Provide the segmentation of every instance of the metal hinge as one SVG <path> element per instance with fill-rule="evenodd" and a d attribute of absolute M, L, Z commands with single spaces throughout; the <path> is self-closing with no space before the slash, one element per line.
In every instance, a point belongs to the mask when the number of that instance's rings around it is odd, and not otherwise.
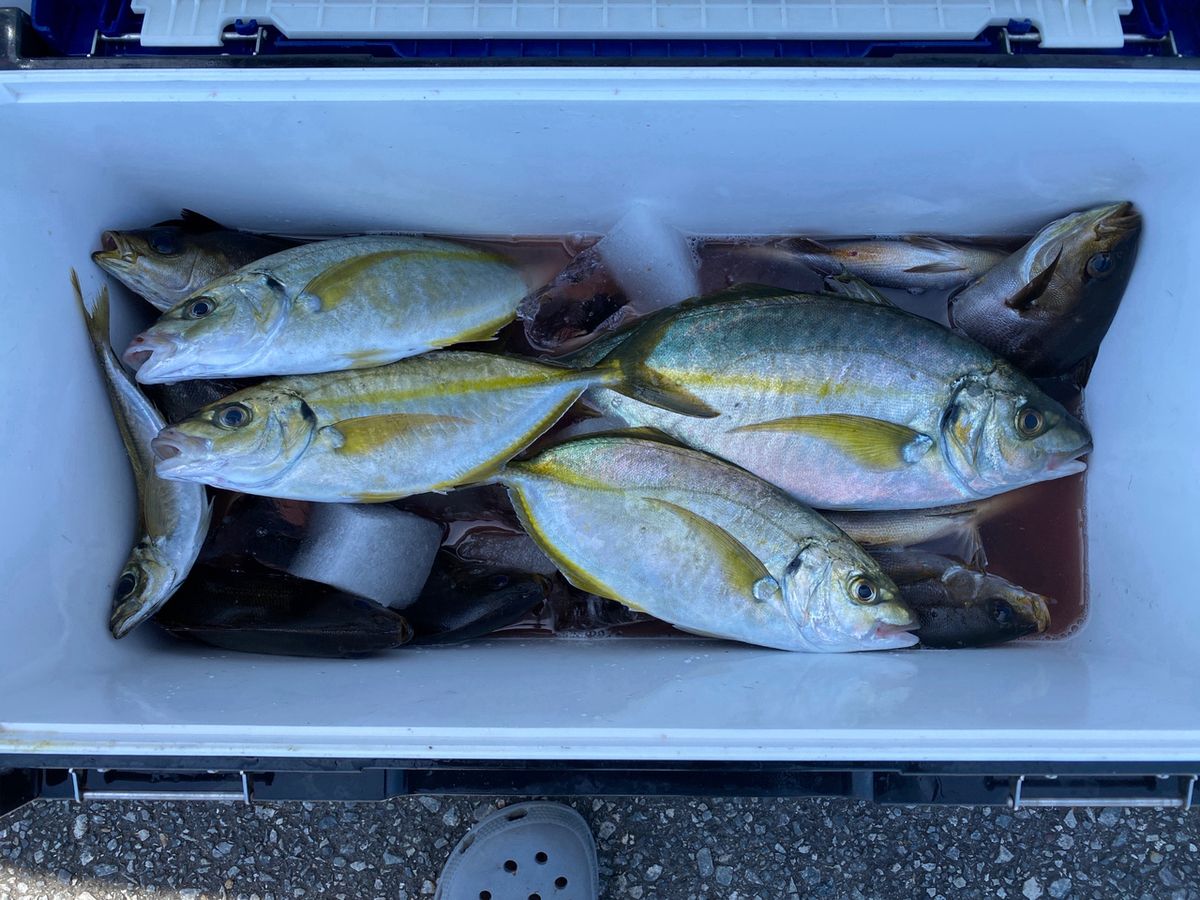
<path fill-rule="evenodd" d="M 1034 807 L 1086 807 L 1107 806 L 1173 808 L 1190 809 L 1198 776 L 1160 774 L 1141 778 L 1121 777 L 1108 778 L 1102 777 L 1061 779 L 1057 776 L 1017 776 L 1011 789 L 1010 804 L 1014 809 Z M 1175 790 L 1169 783 L 1175 780 Z"/>
<path fill-rule="evenodd" d="M 130 800 L 209 801 L 243 802 L 248 805 L 253 805 L 253 777 L 244 771 L 237 772 L 241 785 L 241 791 L 211 790 L 182 789 L 143 789 L 139 788 L 117 789 L 90 789 L 86 787 L 87 771 L 68 768 L 74 800 L 78 802 L 97 801 Z M 224 780 L 229 777 L 213 772 L 205 773 L 217 780 Z M 188 785 L 203 784 L 193 779 L 189 781 Z M 101 774 L 107 770 L 97 769 Z"/>

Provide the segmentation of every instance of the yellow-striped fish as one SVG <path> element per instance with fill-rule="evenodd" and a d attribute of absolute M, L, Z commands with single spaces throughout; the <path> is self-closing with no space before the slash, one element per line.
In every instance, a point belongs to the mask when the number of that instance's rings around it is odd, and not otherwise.
<path fill-rule="evenodd" d="M 437 352 L 372 369 L 273 379 L 230 395 L 160 433 L 154 442 L 158 475 L 268 496 L 327 502 L 372 502 L 443 490 L 481 479 L 522 450 L 553 424 L 588 387 L 601 385 L 691 414 L 704 414 L 703 409 L 693 409 L 687 395 L 673 396 L 656 385 L 639 381 L 637 367 L 621 358 L 621 350 L 592 369 L 580 370 L 488 353 L 457 351 Z"/>
<path fill-rule="evenodd" d="M 373 235 L 317 241 L 270 255 L 208 284 L 165 313 L 152 327 L 134 338 L 123 357 L 144 384 L 202 378 L 315 373 L 377 366 L 456 343 L 487 339 L 511 319 L 528 288 L 520 272 L 506 260 L 488 251 L 452 242 L 415 237 Z"/>

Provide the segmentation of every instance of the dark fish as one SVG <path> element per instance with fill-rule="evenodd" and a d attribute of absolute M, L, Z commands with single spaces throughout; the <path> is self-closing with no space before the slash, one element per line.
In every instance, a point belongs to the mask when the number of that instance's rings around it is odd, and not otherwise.
<path fill-rule="evenodd" d="M 956 560 L 930 553 L 908 550 L 874 550 L 870 553 L 899 588 L 902 600 L 914 613 L 919 623 L 916 632 L 922 647 L 944 649 L 990 646 L 1045 631 L 1050 621 L 1046 598 L 1028 591 L 999 577 L 968 566 Z"/>
<path fill-rule="evenodd" d="M 405 617 L 374 602 L 245 561 L 235 568 L 198 564 L 182 587 L 155 616 L 159 625 L 175 636 L 189 638 L 227 650 L 275 655 L 338 658 L 354 658 L 400 647 L 412 638 L 412 630 Z"/>
<path fill-rule="evenodd" d="M 952 327 L 1009 360 L 1033 378 L 1071 377 L 1080 388 L 1086 383 L 1094 359 L 1120 304 L 1136 258 L 1142 221 L 1130 202 L 1120 202 L 1069 215 L 1047 225 L 1030 242 L 950 298 L 949 315 Z"/>
<path fill-rule="evenodd" d="M 294 240 L 227 229 L 208 218 L 189 210 L 183 210 L 180 219 L 160 223 L 150 228 L 125 231 L 105 231 L 101 237 L 102 249 L 93 253 L 92 258 L 99 266 L 160 310 L 166 311 L 208 283 L 259 259 L 296 245 Z"/>
<path fill-rule="evenodd" d="M 438 644 L 459 643 L 483 636 L 521 621 L 548 596 L 550 581 L 542 576 L 499 570 L 491 566 L 463 562 L 448 551 L 441 551 L 419 599 L 405 608 L 404 613 L 414 631 L 413 644 Z"/>
<path fill-rule="evenodd" d="M 199 379 L 172 383 L 148 384 L 140 386 L 162 413 L 168 424 L 173 424 L 187 418 L 201 408 L 255 383 L 249 379 Z"/>

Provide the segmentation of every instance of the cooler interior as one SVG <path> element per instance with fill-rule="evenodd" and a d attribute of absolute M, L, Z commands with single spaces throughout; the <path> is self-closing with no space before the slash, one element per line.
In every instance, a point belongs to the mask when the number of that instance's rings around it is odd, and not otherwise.
<path fill-rule="evenodd" d="M 0 75 L 4 328 L 0 405 L 6 438 L 0 445 L 0 557 L 8 574 L 0 615 L 0 752 L 449 758 L 1174 760 L 1200 754 L 1197 624 L 1190 566 L 1197 544 L 1196 338 L 1200 188 L 1191 153 L 1200 138 L 1200 78 L 1189 72 L 681 69 L 665 70 L 218 70 L 10 72 Z M 245 656 L 179 645 L 145 627 L 119 643 L 105 628 L 112 586 L 135 534 L 134 481 L 69 286 L 72 265 L 90 294 L 102 281 L 88 257 L 104 227 L 132 227 L 172 217 L 184 206 L 238 227 L 289 232 L 403 231 L 488 236 L 603 233 L 636 201 L 691 234 L 1028 233 L 1062 212 L 1122 197 L 1135 201 L 1146 218 L 1139 260 L 1085 396 L 1096 448 L 1089 463 L 1086 510 L 1090 616 L 1073 637 L 987 649 L 806 656 L 700 639 L 486 640 L 455 647 L 405 650 L 358 662 Z M 133 315 L 116 314 L 118 341 L 133 332 Z M 135 310 L 135 300 L 115 289 L 118 310 Z"/>

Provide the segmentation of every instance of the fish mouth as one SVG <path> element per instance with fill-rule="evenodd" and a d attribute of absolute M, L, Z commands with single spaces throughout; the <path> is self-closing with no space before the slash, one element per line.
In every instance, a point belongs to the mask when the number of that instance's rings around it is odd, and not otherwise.
<path fill-rule="evenodd" d="M 161 365 L 176 349 L 175 343 L 168 338 L 148 332 L 145 332 L 134 337 L 122 355 L 122 360 L 136 372 L 137 380 L 143 383 L 154 383 L 166 380 L 167 373 L 160 372 Z"/>
<path fill-rule="evenodd" d="M 920 638 L 910 630 L 916 628 L 917 622 L 913 618 L 907 623 L 903 624 L 881 623 L 876 624 L 868 637 L 867 643 L 874 649 L 900 649 L 910 647 L 918 643 Z"/>
<path fill-rule="evenodd" d="M 133 267 L 137 259 L 137 254 L 127 245 L 123 242 L 117 233 L 110 231 L 104 231 L 101 236 L 101 250 L 92 252 L 91 258 L 104 269 L 112 271 L 129 269 Z"/>
<path fill-rule="evenodd" d="M 168 478 L 176 477 L 185 472 L 188 465 L 198 458 L 206 458 L 211 449 L 211 440 L 187 434 L 175 428 L 165 428 L 151 442 L 151 447 L 155 457 L 155 473 L 161 477 Z"/>
<path fill-rule="evenodd" d="M 135 627 L 147 618 L 152 611 L 152 607 L 140 598 L 132 598 L 121 603 L 112 610 L 109 622 L 110 631 L 115 639 L 121 639 L 131 632 Z"/>
<path fill-rule="evenodd" d="M 1101 237 L 1113 234 L 1118 234 L 1140 229 L 1142 221 L 1142 217 L 1135 209 L 1132 203 L 1128 201 L 1123 201 L 1098 209 L 1098 217 L 1094 227 L 1096 235 Z"/>

